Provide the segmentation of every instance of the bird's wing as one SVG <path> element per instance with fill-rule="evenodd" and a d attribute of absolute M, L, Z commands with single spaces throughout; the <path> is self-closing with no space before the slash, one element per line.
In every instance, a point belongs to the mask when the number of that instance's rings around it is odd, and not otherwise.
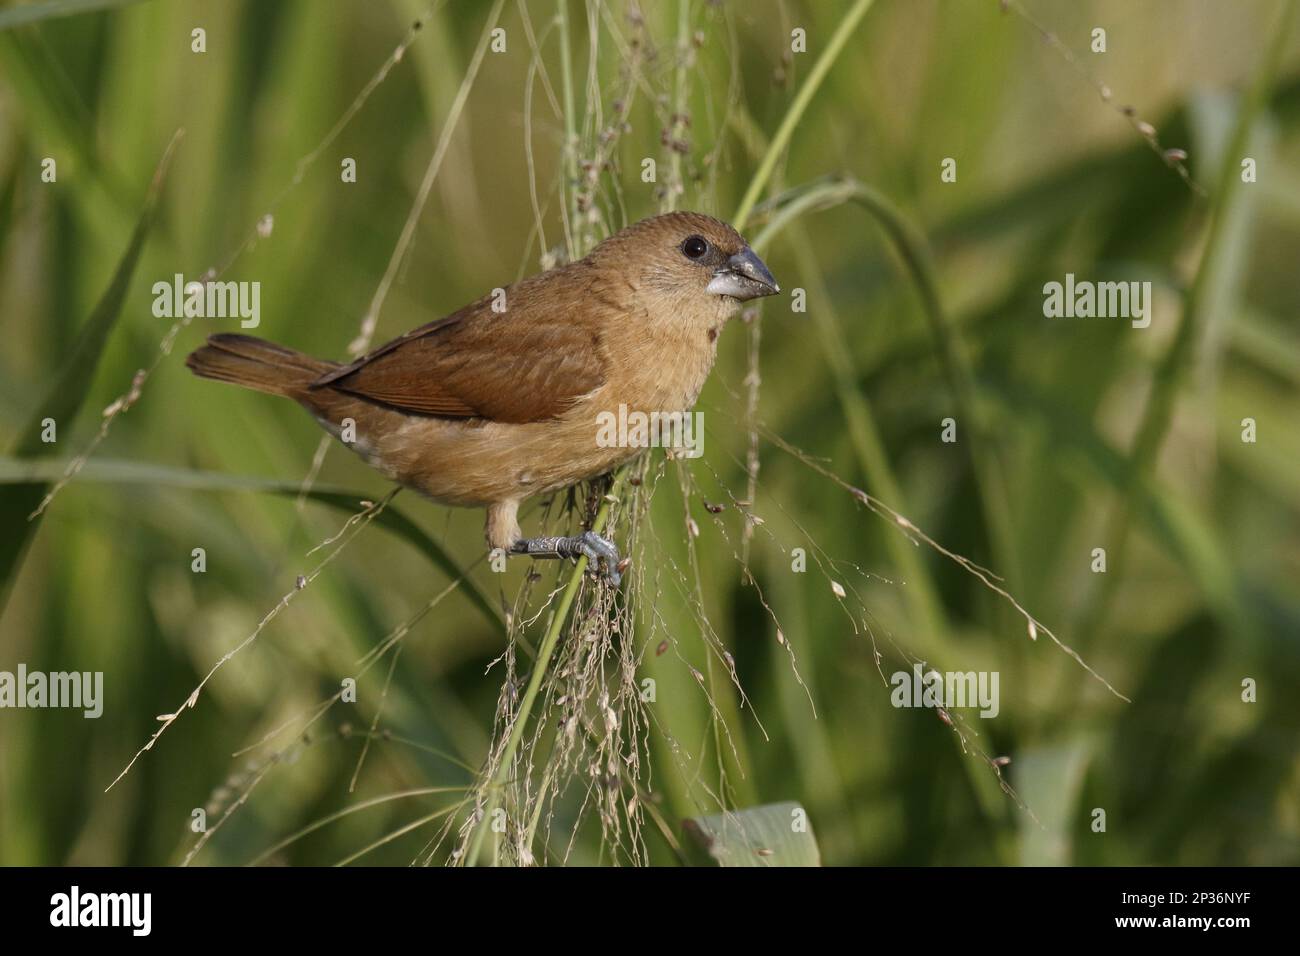
<path fill-rule="evenodd" d="M 408 412 L 449 418 L 477 418 L 508 423 L 536 422 L 556 418 L 583 395 L 599 387 L 605 380 L 604 354 L 600 338 L 600 314 L 611 306 L 585 296 L 587 282 L 549 272 L 507 289 L 504 312 L 494 312 L 490 296 L 447 317 L 411 331 L 346 366 L 330 372 L 313 382 L 313 388 L 329 387 Z"/>

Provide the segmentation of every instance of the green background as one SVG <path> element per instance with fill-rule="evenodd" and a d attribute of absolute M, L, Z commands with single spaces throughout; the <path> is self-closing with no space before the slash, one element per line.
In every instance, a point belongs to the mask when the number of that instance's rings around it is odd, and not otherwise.
<path fill-rule="evenodd" d="M 625 644 L 658 684 L 640 768 L 644 797 L 677 840 L 685 818 L 791 800 L 807 808 L 823 861 L 835 864 L 1276 864 L 1300 862 L 1300 329 L 1300 30 L 1275 0 L 1111 2 L 877 0 L 806 104 L 760 198 L 846 176 L 884 197 L 933 273 L 927 287 L 869 208 L 850 203 L 810 212 L 772 235 L 762 254 L 785 290 L 806 290 L 806 313 L 786 295 L 763 302 L 761 323 L 732 323 L 700 405 L 708 427 L 703 460 L 649 463 L 653 487 L 629 588 L 637 629 Z M 516 609 L 526 566 L 471 568 L 487 612 L 462 584 L 409 631 L 381 708 L 387 665 L 361 676 L 358 702 L 333 706 L 296 746 L 294 728 L 260 742 L 334 693 L 359 659 L 451 581 L 434 550 L 467 568 L 482 555 L 481 513 L 438 508 L 405 491 L 391 505 L 419 528 L 405 537 L 369 525 L 232 661 L 111 792 L 104 789 L 200 680 L 324 555 L 307 553 L 386 486 L 359 461 L 332 448 L 318 479 L 348 510 L 293 500 L 320 434 L 293 404 L 193 378 L 181 357 L 231 320 L 196 319 L 38 525 L 26 522 L 38 485 L 95 436 L 103 410 L 156 360 L 169 323 L 152 315 L 152 283 L 232 263 L 224 278 L 261 282 L 261 335 L 318 355 L 342 359 L 380 283 L 485 26 L 489 3 L 439 3 L 400 60 L 313 162 L 303 166 L 426 8 L 421 2 L 173 0 L 49 18 L 74 4 L 35 4 L 36 20 L 0 31 L 0 423 L 6 603 L 0 615 L 0 669 L 104 671 L 106 712 L 0 710 L 0 864 L 157 864 L 185 859 L 193 807 L 218 817 L 255 784 L 193 862 L 334 864 L 460 799 L 483 765 L 502 688 L 500 608 L 532 619 L 564 570 L 551 565 Z M 569 3 L 575 163 L 597 156 L 593 237 L 674 203 L 732 219 L 768 147 L 852 3 Z M 505 52 L 485 54 L 377 326 L 381 342 L 566 254 L 560 213 L 574 192 L 566 172 L 562 42 L 551 1 L 526 3 L 504 5 Z M 637 855 L 601 834 L 587 784 L 600 773 L 580 760 L 553 770 L 570 783 L 548 812 L 539 863 L 677 862 L 680 850 L 650 821 Z M 882 678 L 919 658 L 942 670 L 999 672 L 1002 712 L 992 721 L 964 712 L 965 743 L 931 711 L 894 709 Z M 1071 272 L 1080 278 L 1151 280 L 1155 321 L 1043 318 L 1042 286 Z M 184 127 L 151 229 L 103 349 L 74 349 L 126 252 L 154 169 L 177 128 Z M 946 548 L 998 573 L 1006 590 L 1129 699 L 1122 702 L 968 572 L 866 508 L 827 472 L 876 496 Z M 751 420 L 761 420 L 750 587 L 741 571 L 742 515 L 703 506 L 746 498 Z M 361 862 L 403 864 L 421 858 L 437 820 L 368 850 Z M 380 802 L 278 846 L 305 826 L 365 800 L 425 787 L 449 789 Z M 1152 123 L 1161 148 L 1185 149 L 1192 189 L 1145 139 L 1135 122 Z M 53 446 L 29 438 L 52 395 L 66 405 Z M 270 478 L 290 493 L 223 487 L 219 476 Z M 379 729 L 351 795 L 348 786 L 378 707 Z M 733 658 L 742 698 L 704 638 Z M 1235 176 L 1241 155 L 1257 159 L 1257 183 Z M 761 206 L 743 230 L 753 240 L 769 220 Z M 1090 53 L 1090 30 L 1107 29 L 1107 53 Z M 762 381 L 750 416 L 751 349 Z M 518 629 L 536 647 L 547 616 Z M 356 159 L 358 182 L 340 182 L 342 158 Z M 789 53 L 793 29 L 805 29 L 808 53 Z M 57 183 L 40 181 L 43 158 L 57 159 Z M 1107 549 L 1107 574 L 1092 573 L 1093 548 Z M 940 181 L 943 158 L 957 159 L 957 182 Z M 657 184 L 640 180 L 645 157 L 657 160 Z M 193 548 L 206 549 L 207 572 L 191 572 Z M 1025 12 L 1074 53 L 1042 40 Z M 193 28 L 206 29 L 206 53 L 191 52 Z M 690 563 L 686 515 L 701 529 Z M 535 235 L 533 182 L 546 242 Z M 959 440 L 939 440 L 949 416 Z M 273 208 L 270 236 L 254 227 Z"/>

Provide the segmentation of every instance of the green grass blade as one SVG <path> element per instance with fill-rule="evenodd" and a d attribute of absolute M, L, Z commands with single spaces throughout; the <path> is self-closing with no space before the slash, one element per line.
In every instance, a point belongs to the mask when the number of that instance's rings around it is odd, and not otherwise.
<path fill-rule="evenodd" d="M 1022 813 L 1018 818 L 1020 833 L 1020 865 L 1037 867 L 1070 865 L 1074 860 L 1074 846 L 1079 800 L 1093 750 L 1092 741 L 1086 736 L 1078 735 L 1057 746 L 1033 748 L 1017 757 L 1018 788 L 1025 803 L 1034 810 L 1034 816 Z"/>
<path fill-rule="evenodd" d="M 60 177 L 76 176 L 81 185 L 69 195 L 88 222 L 106 224 L 106 228 L 123 228 L 131 221 L 135 210 L 126 181 L 115 165 L 110 162 L 92 133 L 93 119 L 90 111 L 64 67 L 41 31 L 33 29 L 7 33 L 0 30 L 0 70 L 12 95 L 12 101 L 35 134 L 34 141 L 44 144 L 42 154 L 58 158 Z"/>
<path fill-rule="evenodd" d="M 1224 278 L 1228 259 L 1236 270 L 1244 269 L 1245 261 L 1231 255 L 1234 204 L 1238 203 L 1242 184 L 1235 158 L 1245 155 L 1255 124 L 1266 108 L 1298 10 L 1295 0 L 1290 0 L 1281 8 L 1271 44 L 1256 71 L 1252 84 L 1241 105 L 1220 162 L 1210 221 L 1205 234 L 1204 249 L 1184 305 L 1183 314 L 1172 341 L 1153 373 L 1152 386 L 1129 456 L 1129 475 L 1108 519 L 1105 538 L 1109 543 L 1110 572 L 1101 576 L 1082 604 L 1077 627 L 1076 647 L 1082 651 L 1094 643 L 1107 624 L 1119 582 L 1124 580 L 1130 528 L 1144 479 L 1152 473 L 1170 431 L 1184 380 L 1189 374 L 1219 291 L 1236 283 L 1237 277 Z"/>
<path fill-rule="evenodd" d="M 762 867 L 766 866 L 813 867 L 821 865 L 820 851 L 805 810 L 796 802 L 782 802 L 721 814 L 689 819 L 683 825 L 685 832 L 703 852 L 711 864 L 724 867 Z"/>
<path fill-rule="evenodd" d="M 141 0 L 43 0 L 43 2 L 28 3 L 0 12 L 0 32 L 17 26 L 102 10 L 126 6 L 141 2 Z"/>
<path fill-rule="evenodd" d="M 130 461 L 98 459 L 88 462 L 79 474 L 79 481 L 136 484 L 187 490 L 263 492 L 295 499 L 303 492 L 299 482 L 195 470 Z M 505 635 L 505 625 L 501 613 L 482 589 L 447 551 L 408 517 L 389 506 L 378 513 L 373 520 L 407 542 L 452 579 L 463 577 L 463 589 L 466 596 L 500 634 Z M 13 498 L 24 492 L 41 494 L 48 482 L 61 476 L 67 467 L 65 461 L 50 459 L 22 459 L 0 455 L 0 484 L 14 487 Z M 317 486 L 306 492 L 308 498 L 349 514 L 356 513 L 365 494 L 339 487 Z"/>
<path fill-rule="evenodd" d="M 105 345 L 121 313 L 133 275 L 154 220 L 158 202 L 174 150 L 179 138 L 179 132 L 168 146 L 152 178 L 141 213 L 124 254 L 109 285 L 80 332 L 62 369 L 58 372 L 51 390 L 19 433 L 11 452 L 18 458 L 32 457 L 46 447 L 41 438 L 43 421 L 51 419 L 66 432 L 84 403 Z M 27 546 L 39 525 L 40 516 L 28 519 L 45 493 L 46 484 L 28 484 L 7 496 L 0 506 L 0 610 L 4 606 Z"/>
<path fill-rule="evenodd" d="M 731 222 L 738 231 L 742 231 L 770 178 L 781 155 L 788 145 L 796 127 L 851 35 L 871 7 L 873 0 L 858 0 L 839 25 L 785 114 Z"/>

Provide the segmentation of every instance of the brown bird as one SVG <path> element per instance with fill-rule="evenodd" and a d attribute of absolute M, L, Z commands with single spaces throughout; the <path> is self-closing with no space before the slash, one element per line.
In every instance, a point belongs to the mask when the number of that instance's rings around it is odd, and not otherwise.
<path fill-rule="evenodd" d="M 323 360 L 254 337 L 218 333 L 186 359 L 195 374 L 294 399 L 386 477 L 447 505 L 487 507 L 486 536 L 490 548 L 537 557 L 575 557 L 584 554 L 617 585 L 619 554 L 611 542 L 591 531 L 571 537 L 524 538 L 516 518 L 521 501 L 601 475 L 641 452 L 642 447 L 605 447 L 596 439 L 601 412 L 683 413 L 691 410 L 715 361 L 719 331 L 745 300 L 780 291 L 766 266 L 730 225 L 699 213 L 675 212 L 640 221 L 600 243 L 587 257 L 520 281 L 436 321 L 410 331 L 347 365 Z"/>

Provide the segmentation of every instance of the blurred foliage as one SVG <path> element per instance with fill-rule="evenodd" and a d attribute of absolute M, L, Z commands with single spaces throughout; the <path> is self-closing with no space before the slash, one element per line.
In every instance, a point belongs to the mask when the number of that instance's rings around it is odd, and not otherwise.
<path fill-rule="evenodd" d="M 807 823 L 806 810 L 795 803 L 787 802 L 685 821 L 683 827 L 709 864 L 726 867 L 737 866 L 819 866 L 820 860 L 815 837 Z"/>
<path fill-rule="evenodd" d="M 933 259 L 931 291 L 863 209 L 847 204 L 805 214 L 772 237 L 763 254 L 784 289 L 807 289 L 808 313 L 772 300 L 760 322 L 729 327 L 701 406 L 708 424 L 704 459 L 668 469 L 654 491 L 647 532 L 663 565 L 632 570 L 657 581 L 643 672 L 657 680 L 645 836 L 652 861 L 683 861 L 683 821 L 717 813 L 698 797 L 701 780 L 733 807 L 794 802 L 806 809 L 825 863 L 1279 864 L 1300 862 L 1300 681 L 1300 282 L 1300 31 L 1279 32 L 1278 0 L 1022 1 L 1115 96 L 1112 105 L 1018 13 L 992 0 L 877 0 L 801 116 L 766 196 L 835 176 L 870 185 Z M 256 785 L 194 858 L 196 863 L 328 863 L 358 859 L 399 865 L 415 858 L 483 763 L 501 691 L 502 632 L 528 568 L 494 574 L 482 559 L 481 514 L 436 508 L 404 492 L 239 653 L 112 791 L 104 789 L 222 656 L 245 640 L 323 556 L 308 553 L 386 485 L 360 462 L 331 450 L 314 496 L 297 502 L 320 432 L 295 406 L 193 379 L 179 359 L 219 322 L 195 320 L 39 525 L 0 610 L 0 669 L 104 671 L 107 702 L 98 721 L 71 710 L 0 710 L 0 863 L 152 864 L 185 860 L 194 807 L 216 819 Z M 262 335 L 323 356 L 343 357 L 375 294 L 483 30 L 488 3 L 440 3 L 355 116 L 347 110 L 427 7 L 423 2 L 42 3 L 0 24 L 0 435 L 3 514 L 18 513 L 99 430 L 99 414 L 157 359 L 169 322 L 152 316 L 152 282 L 229 266 L 224 278 L 261 282 Z M 606 127 L 619 130 L 594 195 L 598 234 L 657 211 L 680 175 L 679 205 L 729 217 L 848 2 L 568 2 L 577 137 L 594 147 Z M 505 5 L 506 52 L 484 57 L 379 324 L 379 338 L 398 334 L 564 254 L 565 124 L 554 1 Z M 41 462 L 24 439 L 102 309 L 164 150 L 180 126 L 187 131 L 98 367 L 71 380 L 89 396 Z M 969 746 L 929 710 L 894 709 L 882 677 L 917 658 L 944 670 L 998 670 L 1001 714 L 962 723 Z M 1070 272 L 1081 278 L 1145 278 L 1157 287 L 1154 323 L 1044 319 L 1041 286 Z M 822 471 L 875 495 L 947 548 L 1003 575 L 1002 586 L 1133 702 L 1117 699 L 965 570 L 903 535 Z M 384 637 L 423 608 L 395 664 L 362 674 L 359 702 L 332 709 L 302 737 L 269 735 L 316 708 Z M 543 861 L 609 862 L 598 828 L 580 827 L 581 786 L 556 805 Z M 704 505 L 749 498 L 751 351 L 758 349 L 756 529 L 746 546 L 756 587 L 741 572 L 742 518 Z M 705 628 L 728 647 L 744 697 L 699 681 Z M 1123 103 L 1188 157 L 1191 189 L 1114 107 Z M 1231 184 L 1234 137 L 1258 163 L 1258 183 Z M 870 613 L 870 637 L 834 589 L 852 578 Z M 698 585 L 690 573 L 684 513 L 697 523 Z M 792 574 L 790 548 L 809 549 L 809 572 Z M 1109 52 L 1089 54 L 1089 32 L 1106 27 Z M 1089 571 L 1096 547 L 1108 549 L 1109 577 Z M 753 239 L 774 207 L 760 205 L 744 231 Z M 642 157 L 659 160 L 659 183 L 641 182 Z M 942 158 L 958 159 L 957 183 L 940 181 Z M 806 30 L 809 53 L 789 53 L 793 29 Z M 357 183 L 339 181 L 343 157 L 357 160 Z M 58 182 L 41 182 L 43 158 L 57 159 Z M 958 420 L 958 442 L 939 441 L 947 416 Z M 1241 702 L 1243 678 L 1258 682 L 1258 703 Z M 193 28 L 206 29 L 207 52 L 191 52 Z M 193 548 L 206 549 L 207 572 L 191 572 Z M 1245 417 L 1257 422 L 1258 442 L 1240 440 Z M 535 234 L 533 182 L 545 235 Z"/>

